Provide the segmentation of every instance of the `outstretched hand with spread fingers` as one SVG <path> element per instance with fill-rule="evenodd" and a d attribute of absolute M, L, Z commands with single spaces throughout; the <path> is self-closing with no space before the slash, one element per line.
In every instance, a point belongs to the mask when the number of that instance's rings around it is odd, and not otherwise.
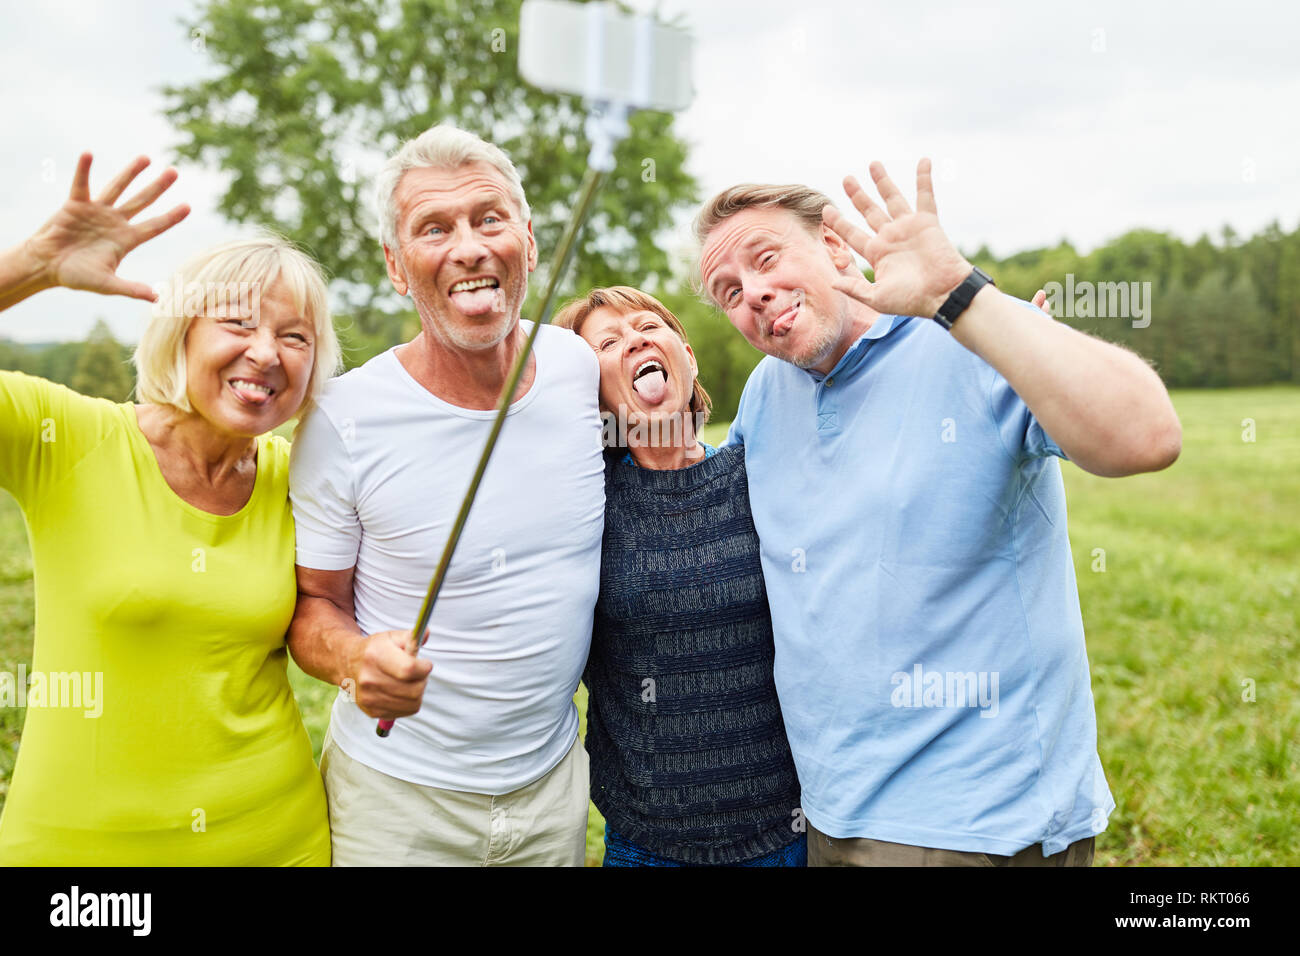
<path fill-rule="evenodd" d="M 42 228 L 26 242 L 28 250 L 42 266 L 48 281 L 53 285 L 154 301 L 157 295 L 147 284 L 120 279 L 115 273 L 123 258 L 133 249 L 171 228 L 187 216 L 191 208 L 182 203 L 165 214 L 134 224 L 130 221 L 155 201 L 177 179 L 177 172 L 170 168 L 126 201 L 117 203 L 124 191 L 149 164 L 147 157 L 139 157 L 119 173 L 94 200 L 90 197 L 89 174 L 92 158 L 88 152 L 80 155 L 68 200 Z"/>
<path fill-rule="evenodd" d="M 856 179 L 850 176 L 843 181 L 846 194 L 856 209 L 863 215 L 870 232 L 854 225 L 846 216 L 828 204 L 823 211 L 823 221 L 872 266 L 874 282 L 859 276 L 840 278 L 833 287 L 882 313 L 908 315 L 933 316 L 951 293 L 969 274 L 973 266 L 956 250 L 940 226 L 935 203 L 929 158 L 920 160 L 917 169 L 917 207 L 914 211 L 878 161 L 870 163 L 870 172 L 885 207 L 874 202 Z"/>

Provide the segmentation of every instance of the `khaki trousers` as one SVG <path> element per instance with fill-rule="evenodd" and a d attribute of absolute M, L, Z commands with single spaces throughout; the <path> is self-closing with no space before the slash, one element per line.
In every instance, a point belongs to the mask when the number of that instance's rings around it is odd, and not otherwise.
<path fill-rule="evenodd" d="M 1037 867 L 1092 866 L 1096 838 L 1090 837 L 1077 841 L 1058 853 L 1044 858 L 1041 843 L 1030 846 L 1011 856 L 920 847 L 865 838 L 832 838 L 808 824 L 808 866 L 918 867 L 927 866 L 971 867 Z"/>
<path fill-rule="evenodd" d="M 327 796 L 334 866 L 583 866 L 585 859 L 585 839 L 589 799 L 588 758 L 580 738 L 556 767 L 537 781 L 505 795 L 478 794 L 427 787 L 391 777 L 352 759 L 327 736 L 320 763 Z"/>

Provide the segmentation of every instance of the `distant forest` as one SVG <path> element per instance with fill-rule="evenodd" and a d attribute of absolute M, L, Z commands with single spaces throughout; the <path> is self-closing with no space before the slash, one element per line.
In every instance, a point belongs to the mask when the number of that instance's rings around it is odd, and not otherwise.
<path fill-rule="evenodd" d="M 1216 244 L 1206 235 L 1190 245 L 1165 233 L 1135 229 L 1083 256 L 1066 242 L 1052 248 L 1023 252 L 998 261 L 982 249 L 971 259 L 991 274 L 1003 290 L 1025 299 L 1052 281 L 1064 285 L 1069 275 L 1076 290 L 1081 283 L 1150 283 L 1149 315 L 1139 321 L 1108 317 L 1056 314 L 1060 320 L 1131 349 L 1150 360 L 1170 387 L 1224 387 L 1300 381 L 1300 228 L 1285 234 L 1276 221 L 1244 242 L 1227 226 Z"/>
<path fill-rule="evenodd" d="M 18 370 L 66 385 L 83 394 L 124 402 L 130 397 L 135 385 L 134 367 L 129 363 L 134 347 L 117 342 L 105 322 L 98 320 L 85 341 L 50 343 L 32 345 L 0 339 L 0 369 Z"/>

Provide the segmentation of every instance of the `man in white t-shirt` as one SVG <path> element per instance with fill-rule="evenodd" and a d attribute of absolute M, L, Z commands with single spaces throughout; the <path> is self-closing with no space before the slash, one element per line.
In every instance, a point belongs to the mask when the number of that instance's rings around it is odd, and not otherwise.
<path fill-rule="evenodd" d="M 589 346 L 564 329 L 541 328 L 433 613 L 419 658 L 409 658 L 404 647 L 493 421 L 500 390 L 528 335 L 519 315 L 537 255 L 527 203 L 515 167 L 498 148 L 463 130 L 438 125 L 402 147 L 378 176 L 381 235 L 390 280 L 416 304 L 423 331 L 332 382 L 299 430 L 292 449 L 291 494 L 296 525 L 299 600 L 288 638 L 293 657 L 307 673 L 340 686 L 321 763 L 328 796 L 335 865 L 583 864 L 589 772 L 572 700 L 587 656 L 598 587 L 604 503 L 597 364 Z M 375 734 L 379 718 L 400 718 L 386 739 Z"/>

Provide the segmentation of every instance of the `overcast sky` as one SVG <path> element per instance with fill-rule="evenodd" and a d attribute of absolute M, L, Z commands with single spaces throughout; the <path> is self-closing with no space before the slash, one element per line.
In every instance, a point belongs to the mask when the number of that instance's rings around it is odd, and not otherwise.
<path fill-rule="evenodd" d="M 1300 221 L 1300 71 L 1292 44 L 1300 31 L 1300 8 L 1277 1 L 1237 0 L 1232 3 L 1107 1 L 1084 4 L 927 2 L 857 3 L 846 0 L 665 0 L 662 11 L 682 15 L 696 36 L 696 100 L 678 122 L 704 195 L 740 181 L 805 182 L 837 198 L 846 172 L 865 180 L 868 161 L 879 158 L 910 191 L 917 158 L 932 156 L 941 219 L 956 244 L 969 251 L 987 243 L 999 255 L 1069 239 L 1084 251 L 1135 226 L 1162 229 L 1189 240 L 1227 224 L 1246 235 L 1277 218 L 1288 231 Z M 162 115 L 161 85 L 187 83 L 211 69 L 180 21 L 189 5 L 148 0 L 4 2 L 0 38 L 0 175 L 6 212 L 0 244 L 7 247 L 30 235 L 64 199 L 78 152 L 93 150 L 92 190 L 140 152 L 164 168 L 178 139 Z M 27 341 L 81 338 L 100 315 L 125 342 L 137 339 L 149 306 L 55 289 L 27 301 L 0 316 L 0 335 Z M 194 210 L 163 242 L 129 255 L 119 274 L 150 283 L 163 280 L 186 256 L 239 231 L 214 211 L 224 178 L 214 170 L 185 165 L 172 192 Z"/>

